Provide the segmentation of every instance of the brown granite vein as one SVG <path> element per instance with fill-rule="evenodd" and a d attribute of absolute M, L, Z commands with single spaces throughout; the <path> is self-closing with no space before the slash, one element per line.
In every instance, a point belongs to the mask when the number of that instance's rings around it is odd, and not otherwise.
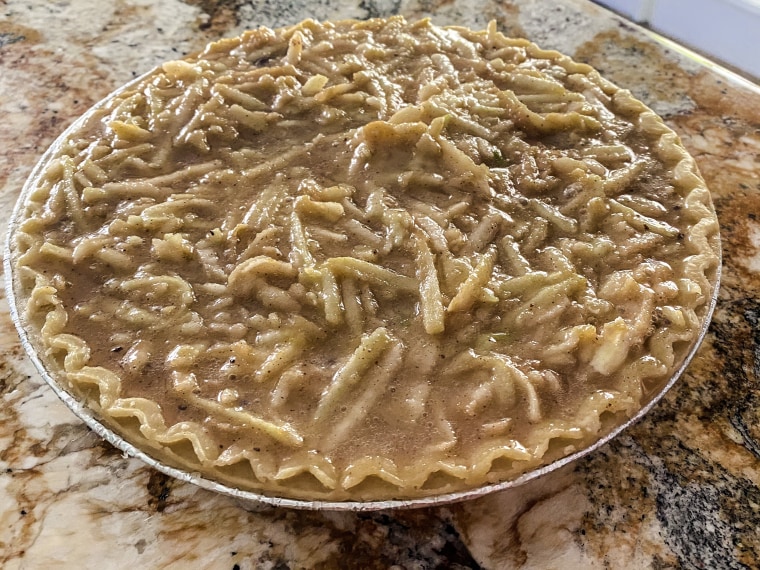
<path fill-rule="evenodd" d="M 3 511 L 1 520 L 5 523 L 5 530 L 0 532 L 0 566 L 15 558 L 23 556 L 28 546 L 34 541 L 36 524 L 38 520 L 39 510 L 45 508 L 44 502 L 39 502 L 40 498 L 50 498 L 48 490 L 37 485 L 39 482 L 32 471 L 20 468 L 21 461 L 32 452 L 33 440 L 21 425 L 17 411 L 12 405 L 15 395 L 26 388 L 30 377 L 15 369 L 9 362 L 19 358 L 20 347 L 15 339 L 12 345 L 0 355 L 0 396 L 2 396 L 2 413 L 0 417 L 5 425 L 14 426 L 12 432 L 0 435 L 0 462 L 3 466 L 2 477 L 6 495 L 10 498 L 11 511 Z M 0 331 L 12 332 L 12 327 L 2 326 L 10 323 L 1 323 Z M 5 321 L 8 320 L 4 313 L 0 313 Z"/>
<path fill-rule="evenodd" d="M 243 2 L 240 0 L 185 0 L 188 5 L 200 7 L 204 15 L 198 18 L 198 28 L 200 31 L 223 34 L 240 24 L 238 13 L 238 9 Z"/>
<path fill-rule="evenodd" d="M 28 46 L 40 41 L 41 35 L 37 30 L 8 21 L 0 20 L 0 47 L 4 47 L 8 45 L 20 42 L 24 42 Z"/>

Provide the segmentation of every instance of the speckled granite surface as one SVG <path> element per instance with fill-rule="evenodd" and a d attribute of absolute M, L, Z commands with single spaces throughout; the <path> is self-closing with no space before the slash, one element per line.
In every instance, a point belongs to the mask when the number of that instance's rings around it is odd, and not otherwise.
<path fill-rule="evenodd" d="M 356 568 L 760 568 L 760 205 L 760 89 L 687 58 L 584 0 L 484 1 L 476 10 L 465 0 L 261 0 L 118 0 L 103 3 L 92 0 L 7 0 L 0 5 L 0 203 L 3 235 L 10 208 L 35 161 L 60 131 L 89 106 L 128 79 L 167 59 L 199 48 L 209 41 L 259 24 L 284 25 L 306 18 L 366 17 L 402 13 L 410 17 L 432 15 L 436 23 L 480 26 L 495 18 L 502 29 L 589 62 L 662 113 L 695 156 L 713 192 L 721 223 L 725 265 L 719 303 L 708 338 L 684 377 L 646 419 L 588 458 L 515 490 L 444 508 L 365 514 L 300 512 L 271 508 L 248 511 L 233 500 L 168 479 L 99 441 L 60 403 L 25 360 L 9 320 L 4 299 L 0 303 L 0 564 L 4 568 Z"/>

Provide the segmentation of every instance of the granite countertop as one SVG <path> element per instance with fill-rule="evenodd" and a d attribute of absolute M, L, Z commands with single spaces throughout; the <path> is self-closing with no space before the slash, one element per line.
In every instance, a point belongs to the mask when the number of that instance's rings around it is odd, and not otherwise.
<path fill-rule="evenodd" d="M 401 13 L 410 18 L 431 15 L 436 23 L 482 27 L 493 18 L 506 33 L 525 37 L 595 65 L 606 77 L 628 88 L 666 118 L 695 157 L 713 193 L 721 225 L 725 265 L 718 306 L 706 340 L 682 379 L 642 422 L 586 458 L 518 488 L 447 507 L 372 513 L 308 512 L 269 507 L 250 510 L 230 499 L 168 478 L 100 441 L 59 401 L 26 360 L 9 319 L 6 299 L 0 299 L 0 565 L 4 568 L 279 568 L 760 568 L 760 210 L 760 89 L 643 31 L 585 0 L 484 0 L 476 10 L 468 0 L 160 0 L 56 0 L 6 0 L 0 6 L 0 202 L 3 236 L 10 210 L 27 175 L 42 152 L 74 118 L 119 85 L 163 61 L 199 49 L 209 41 L 260 25 L 286 25 L 304 18 L 371 17 Z"/>

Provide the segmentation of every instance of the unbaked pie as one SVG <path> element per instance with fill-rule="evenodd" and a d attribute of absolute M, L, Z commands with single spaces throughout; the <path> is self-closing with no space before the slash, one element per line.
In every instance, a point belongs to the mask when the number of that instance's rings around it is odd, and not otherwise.
<path fill-rule="evenodd" d="M 231 486 L 280 497 L 330 501 L 403 499 L 456 492 L 506 480 L 585 447 L 634 413 L 680 366 L 704 326 L 719 269 L 718 227 L 709 192 L 678 138 L 651 110 L 583 64 L 495 30 L 475 31 L 395 18 L 366 21 L 306 22 L 280 30 L 260 29 L 211 44 L 199 55 L 167 63 L 101 102 L 62 137 L 28 182 L 11 242 L 15 289 L 25 329 L 49 372 L 116 432 L 161 460 Z"/>

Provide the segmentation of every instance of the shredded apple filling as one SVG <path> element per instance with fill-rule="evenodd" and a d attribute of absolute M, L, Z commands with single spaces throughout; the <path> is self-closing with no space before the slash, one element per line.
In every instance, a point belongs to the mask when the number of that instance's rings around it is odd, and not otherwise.
<path fill-rule="evenodd" d="M 650 110 L 587 66 L 496 32 L 442 27 L 395 18 L 363 22 L 305 23 L 278 30 L 260 29 L 211 44 L 199 55 L 167 63 L 108 98 L 66 133 L 28 185 L 13 242 L 16 287 L 32 342 L 55 377 L 99 412 L 104 422 L 154 455 L 230 485 L 284 497 L 333 500 L 407 498 L 458 491 L 504 480 L 587 446 L 636 411 L 682 362 L 702 327 L 716 280 L 718 227 L 707 189 L 675 134 Z"/>

